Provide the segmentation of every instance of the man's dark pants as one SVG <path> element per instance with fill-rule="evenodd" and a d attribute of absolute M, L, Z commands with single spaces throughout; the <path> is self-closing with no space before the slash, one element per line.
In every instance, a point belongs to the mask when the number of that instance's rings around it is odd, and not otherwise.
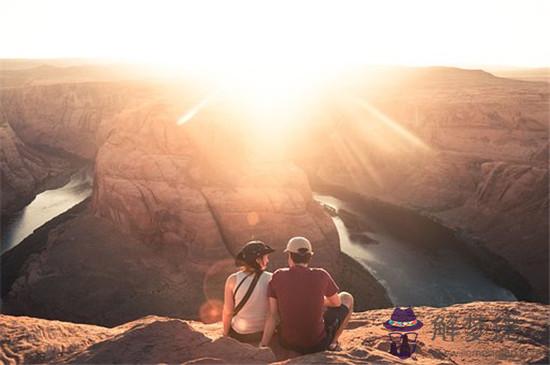
<path fill-rule="evenodd" d="M 283 338 L 279 335 L 279 343 L 285 348 L 304 354 L 318 352 L 326 350 L 332 342 L 338 329 L 345 319 L 349 312 L 349 308 L 343 304 L 338 307 L 328 307 L 324 314 L 325 332 L 325 338 L 318 344 L 313 347 L 305 348 L 293 346 L 285 343 Z"/>

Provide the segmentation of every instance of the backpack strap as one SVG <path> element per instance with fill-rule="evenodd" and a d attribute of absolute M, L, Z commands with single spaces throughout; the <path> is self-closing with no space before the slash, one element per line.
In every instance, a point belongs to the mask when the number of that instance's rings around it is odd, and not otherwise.
<path fill-rule="evenodd" d="M 247 291 L 242 299 L 236 307 L 234 308 L 233 315 L 234 317 L 241 310 L 246 303 L 250 297 L 259 279 L 262 274 L 262 272 L 256 272 L 255 276 L 250 285 Z M 235 297 L 236 292 L 239 287 L 249 275 L 243 279 L 239 284 L 239 285 L 235 291 L 234 295 Z"/>
<path fill-rule="evenodd" d="M 252 275 L 252 273 L 246 275 L 245 276 L 238 284 L 233 292 L 233 303 L 235 303 L 236 295 L 237 292 L 246 279 Z"/>

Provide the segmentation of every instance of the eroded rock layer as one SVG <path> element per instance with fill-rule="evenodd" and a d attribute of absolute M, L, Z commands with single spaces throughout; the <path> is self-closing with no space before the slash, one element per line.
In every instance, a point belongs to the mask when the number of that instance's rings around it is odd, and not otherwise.
<path fill-rule="evenodd" d="M 282 349 L 275 339 L 270 345 L 272 350 L 262 349 L 221 336 L 221 323 L 207 325 L 197 322 L 154 316 L 149 316 L 112 328 L 46 320 L 29 317 L 0 316 L 0 334 L 4 344 L 0 349 L 0 358 L 5 364 L 58 363 L 209 363 L 251 363 L 306 364 L 310 363 L 389 364 L 401 363 L 436 364 L 548 363 L 548 320 L 550 309 L 549 305 L 521 302 L 474 302 L 442 308 L 415 307 L 414 312 L 423 325 L 419 330 L 413 359 L 402 360 L 389 353 L 389 332 L 381 325 L 390 318 L 392 309 L 374 310 L 354 314 L 341 338 L 341 351 L 331 352 L 326 351 L 304 356 Z"/>
<path fill-rule="evenodd" d="M 74 167 L 71 161 L 52 155 L 48 155 L 43 152 L 28 146 L 20 140 L 8 123 L 3 120 L 0 123 L 0 151 L 1 193 L 1 206 L 2 214 L 8 214 L 20 209 L 30 202 L 38 192 L 56 184 L 56 180 L 63 181 L 69 176 Z"/>
<path fill-rule="evenodd" d="M 46 189 L 59 187 L 79 167 L 94 159 L 98 149 L 114 126 L 111 118 L 123 109 L 142 101 L 146 98 L 150 101 L 155 96 L 151 86 L 129 82 L 111 83 L 79 83 L 25 86 L 3 89 L 0 98 L 0 166 L 2 174 L 2 214 L 10 214 L 23 207 L 31 201 L 35 195 Z"/>

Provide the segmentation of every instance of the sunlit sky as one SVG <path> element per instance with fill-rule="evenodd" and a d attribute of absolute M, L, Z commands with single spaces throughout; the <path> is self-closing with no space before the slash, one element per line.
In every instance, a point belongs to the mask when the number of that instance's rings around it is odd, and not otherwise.
<path fill-rule="evenodd" d="M 489 65 L 541 67 L 550 65 L 549 29 L 550 0 L 484 0 L 346 1 L 272 1 L 176 1 L 26 0 L 0 1 L 0 58 L 101 58 L 165 64 L 272 63 L 300 63 L 306 65 L 384 64 L 473 66 Z"/>

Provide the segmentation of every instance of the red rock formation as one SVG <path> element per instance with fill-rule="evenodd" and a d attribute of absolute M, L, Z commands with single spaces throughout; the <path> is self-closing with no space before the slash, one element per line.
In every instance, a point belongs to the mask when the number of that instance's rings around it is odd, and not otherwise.
<path fill-rule="evenodd" d="M 31 201 L 37 193 L 46 189 L 57 180 L 62 180 L 66 179 L 74 168 L 70 162 L 64 159 L 53 156 L 47 156 L 42 152 L 28 146 L 22 142 L 14 132 L 9 124 L 2 120 L 0 124 L 0 166 L 2 185 L 2 197 L 1 202 L 2 214 L 10 213 L 20 209 Z"/>
<path fill-rule="evenodd" d="M 448 364 L 547 363 L 549 350 L 548 339 L 548 320 L 550 313 L 550 306 L 523 302 L 474 302 L 442 308 L 414 307 L 415 314 L 424 324 L 419 333 L 414 359 L 400 360 L 389 353 L 388 331 L 381 324 L 390 318 L 392 309 L 374 310 L 354 314 L 341 338 L 342 351 L 330 352 L 326 351 L 303 356 L 281 349 L 274 340 L 272 347 L 274 352 L 238 342 L 230 338 L 221 337 L 221 323 L 207 325 L 197 322 L 153 316 L 149 316 L 112 328 L 85 325 L 25 317 L 0 316 L 0 335 L 4 344 L 0 349 L 0 358 L 5 364 L 58 363 L 209 363 L 260 363 L 299 364 L 318 363 L 389 364 L 414 362 L 420 364 Z M 469 317 L 483 321 L 482 330 L 475 321 L 468 327 Z M 443 339 L 443 327 L 436 327 L 437 322 L 446 325 Z M 508 327 L 504 326 L 504 318 L 508 318 Z"/>
<path fill-rule="evenodd" d="M 103 143 L 105 136 L 114 126 L 111 122 L 112 117 L 125 108 L 135 106 L 145 98 L 149 100 L 154 97 L 151 87 L 147 85 L 127 82 L 123 83 L 103 82 L 105 83 L 67 83 L 4 89 L 0 100 L 0 106 L 5 120 L 13 129 L 21 140 L 29 146 L 41 146 L 87 159 L 93 159 L 99 146 Z"/>
<path fill-rule="evenodd" d="M 107 220 L 95 217 L 84 210 L 81 214 L 70 215 L 66 221 L 49 229 L 47 236 L 37 240 L 43 244 L 33 249 L 34 253 L 27 258 L 20 255 L 26 253 L 27 239 L 13 249 L 9 257 L 2 257 L 2 265 L 19 272 L 9 274 L 15 277 L 8 294 L 3 298 L 2 313 L 24 315 L 83 323 L 113 326 L 136 319 L 148 314 L 155 314 L 183 318 L 199 318 L 199 308 L 206 300 L 203 285 L 204 275 L 199 276 L 186 259 L 186 253 L 177 246 L 161 246 L 149 243 L 145 244 L 119 231 L 116 226 Z"/>
<path fill-rule="evenodd" d="M 284 160 L 253 162 L 245 133 L 241 134 L 223 124 L 200 117 L 182 126 L 175 124 L 181 114 L 166 106 L 154 106 L 119 116 L 124 119 L 99 151 L 96 163 L 96 178 L 93 197 L 93 208 L 97 215 L 114 221 L 122 231 L 135 235 L 146 242 L 180 246 L 188 255 L 189 264 L 207 267 L 216 261 L 232 257 L 248 239 L 263 239 L 280 252 L 273 257 L 276 266 L 284 265 L 283 248 L 289 238 L 296 235 L 303 235 L 309 238 L 315 246 L 317 263 L 324 266 L 335 275 L 339 274 L 338 256 L 339 248 L 336 230 L 331 220 L 313 200 L 306 176 L 301 170 Z"/>
<path fill-rule="evenodd" d="M 114 125 L 111 121 L 112 117 L 122 109 L 134 105 L 142 98 L 154 98 L 151 85 L 127 83 L 77 83 L 8 88 L 2 89 L 0 100 L 1 119 L 0 124 L 0 169 L 2 173 L 2 214 L 9 214 L 21 208 L 30 202 L 34 196 L 44 190 L 61 186 L 78 166 L 82 166 L 85 160 L 93 160 L 98 149 Z M 24 74 L 32 71 L 20 70 Z M 0 72 L 1 77 L 6 72 Z"/>

